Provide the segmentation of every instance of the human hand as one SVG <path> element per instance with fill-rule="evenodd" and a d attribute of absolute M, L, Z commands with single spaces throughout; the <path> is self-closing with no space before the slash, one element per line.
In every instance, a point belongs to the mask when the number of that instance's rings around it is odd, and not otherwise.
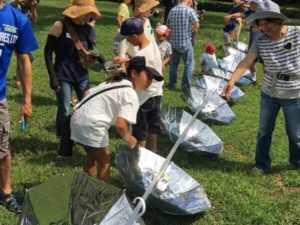
<path fill-rule="evenodd" d="M 233 83 L 229 81 L 224 87 L 222 92 L 221 95 L 226 97 L 226 99 L 231 100 L 231 92 L 234 86 L 234 85 Z"/>
<path fill-rule="evenodd" d="M 30 6 L 33 8 L 37 7 L 38 3 L 38 1 L 36 0 L 31 0 L 30 2 Z"/>
<path fill-rule="evenodd" d="M 231 19 L 231 15 L 226 15 L 225 17 L 224 15 L 224 20 L 227 21 Z"/>
<path fill-rule="evenodd" d="M 20 112 L 19 121 L 20 125 L 22 123 L 24 119 L 28 122 L 31 121 L 32 115 L 32 108 L 31 101 L 25 103 L 24 102 L 20 108 Z"/>
<path fill-rule="evenodd" d="M 135 137 L 134 136 L 130 136 L 127 141 L 127 143 L 129 147 L 129 148 L 134 149 L 136 147 L 137 143 L 137 141 Z"/>
<path fill-rule="evenodd" d="M 192 27 L 192 32 L 197 33 L 198 29 L 198 26 L 195 24 L 193 24 Z"/>
<path fill-rule="evenodd" d="M 61 87 L 59 86 L 58 85 L 55 89 L 55 92 L 58 93 L 60 91 Z"/>
<path fill-rule="evenodd" d="M 116 56 L 113 58 L 113 62 L 118 64 L 127 62 L 131 59 L 124 57 Z"/>
<path fill-rule="evenodd" d="M 166 71 L 166 64 L 163 63 L 162 66 L 162 73 L 164 74 Z"/>

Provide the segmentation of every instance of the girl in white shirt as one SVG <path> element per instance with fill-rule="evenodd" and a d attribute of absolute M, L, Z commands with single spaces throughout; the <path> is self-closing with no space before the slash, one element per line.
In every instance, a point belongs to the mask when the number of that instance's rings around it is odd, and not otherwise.
<path fill-rule="evenodd" d="M 89 90 L 89 94 L 82 99 L 77 106 L 71 118 L 71 139 L 83 145 L 87 153 L 86 159 L 84 165 L 84 171 L 93 177 L 97 172 L 97 178 L 107 181 L 110 179 L 110 165 L 109 138 L 108 131 L 111 125 L 115 126 L 117 131 L 130 148 L 134 148 L 137 143 L 136 138 L 131 135 L 130 129 L 130 125 L 136 123 L 136 115 L 139 108 L 139 101 L 135 90 L 139 91 L 147 89 L 152 82 L 152 78 L 157 79 L 161 79 L 161 75 L 153 69 L 146 66 L 146 61 L 145 57 L 134 57 L 129 63 L 127 70 L 127 74 L 124 73 L 114 76 L 98 86 Z M 84 102 L 85 100 L 99 91 L 103 92 L 93 97 L 88 101 Z M 105 91 L 104 90 L 114 88 L 110 90 Z"/>

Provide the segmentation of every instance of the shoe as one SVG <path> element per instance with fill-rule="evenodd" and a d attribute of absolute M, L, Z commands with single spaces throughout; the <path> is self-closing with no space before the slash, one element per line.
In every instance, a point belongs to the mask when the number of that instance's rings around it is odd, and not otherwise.
<path fill-rule="evenodd" d="M 252 169 L 252 173 L 255 175 L 260 175 L 264 173 L 264 170 L 257 167 L 253 167 Z"/>
<path fill-rule="evenodd" d="M 172 90 L 176 89 L 176 85 L 171 85 L 168 83 L 164 85 L 164 87 L 170 89 L 168 90 Z"/>
<path fill-rule="evenodd" d="M 257 75 L 253 73 L 252 72 L 252 77 L 250 78 L 253 83 L 256 83 L 257 81 Z"/>
<path fill-rule="evenodd" d="M 20 214 L 22 210 L 22 206 L 17 202 L 16 197 L 15 195 L 11 194 L 0 194 L 0 205 L 4 205 L 9 211 Z"/>

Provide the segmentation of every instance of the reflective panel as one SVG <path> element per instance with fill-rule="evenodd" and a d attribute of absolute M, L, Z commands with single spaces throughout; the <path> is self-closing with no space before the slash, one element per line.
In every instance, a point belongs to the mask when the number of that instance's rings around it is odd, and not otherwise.
<path fill-rule="evenodd" d="M 34 187 L 27 191 L 24 203 L 24 208 L 20 216 L 19 223 L 21 225 L 50 225 L 81 224 L 92 225 L 105 223 L 108 219 L 112 221 L 119 221 L 119 223 L 116 222 L 108 224 L 121 224 L 125 218 L 129 217 L 132 211 L 131 206 L 128 201 L 119 199 L 124 199 L 124 191 L 112 185 L 101 181 L 82 172 L 74 172 L 66 175 L 56 177 L 47 182 Z M 137 224 L 144 224 L 142 222 Z"/>
<path fill-rule="evenodd" d="M 227 124 L 231 121 L 237 117 L 235 115 L 225 100 L 218 95 L 218 93 L 214 92 L 210 94 L 208 101 L 205 106 L 201 111 L 199 115 L 201 119 L 208 120 L 214 122 L 223 123 Z M 203 101 L 205 95 L 207 91 L 203 88 L 198 86 L 193 85 L 191 86 L 185 86 L 182 90 L 185 97 L 191 110 L 194 112 L 198 111 L 197 110 L 199 106 L 200 107 Z"/>
<path fill-rule="evenodd" d="M 233 47 L 238 50 L 243 52 L 247 52 L 248 50 L 248 45 L 240 41 L 234 41 L 233 43 Z"/>
<path fill-rule="evenodd" d="M 155 188 L 149 197 L 147 203 L 156 207 L 169 214 L 184 215 L 193 214 L 205 211 L 212 207 L 205 193 L 200 184 L 172 162 L 167 168 L 162 178 L 158 182 Z M 116 157 L 115 155 L 116 164 L 124 181 L 132 193 L 139 196 L 143 195 L 145 191 L 159 170 L 165 159 L 162 157 L 144 148 L 139 148 L 138 152 L 132 150 L 126 145 L 118 145 L 116 148 Z"/>
<path fill-rule="evenodd" d="M 208 75 L 205 75 L 197 77 L 197 83 L 199 86 L 208 90 L 215 91 L 220 95 L 222 94 L 224 88 L 227 83 L 225 80 L 217 77 L 207 76 Z M 235 85 L 231 92 L 231 96 L 233 99 L 237 99 L 243 96 L 244 94 L 244 93 L 241 89 L 236 86 Z"/>
<path fill-rule="evenodd" d="M 196 120 L 193 125 L 189 128 L 188 132 L 184 140 L 181 144 L 182 148 L 187 151 L 201 151 L 211 153 L 218 154 L 222 153 L 223 149 L 223 143 L 217 135 L 205 124 L 199 120 Z M 192 117 L 191 115 L 183 110 L 178 108 L 174 108 L 170 106 L 163 106 L 161 110 L 161 118 L 164 129 L 167 131 L 172 142 L 176 142 L 179 137 L 188 124 Z"/>

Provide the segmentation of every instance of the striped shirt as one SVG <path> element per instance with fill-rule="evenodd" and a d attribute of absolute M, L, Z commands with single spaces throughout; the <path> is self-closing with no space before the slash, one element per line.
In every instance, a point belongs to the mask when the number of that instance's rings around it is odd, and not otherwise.
<path fill-rule="evenodd" d="M 169 26 L 171 30 L 170 37 L 170 41 L 173 49 L 174 48 L 181 48 L 187 45 L 188 42 L 191 42 L 192 32 L 192 25 L 198 22 L 198 18 L 194 10 L 191 8 L 183 4 L 178 4 L 178 5 L 171 9 L 171 10 L 168 16 L 167 22 L 167 26 Z"/>
<path fill-rule="evenodd" d="M 288 26 L 288 31 L 282 39 L 276 41 L 272 41 L 264 35 L 260 36 L 252 46 L 249 52 L 259 55 L 262 59 L 264 63 L 265 74 L 262 87 L 262 91 L 270 96 L 278 98 L 285 99 L 300 98 L 300 26 Z"/>

